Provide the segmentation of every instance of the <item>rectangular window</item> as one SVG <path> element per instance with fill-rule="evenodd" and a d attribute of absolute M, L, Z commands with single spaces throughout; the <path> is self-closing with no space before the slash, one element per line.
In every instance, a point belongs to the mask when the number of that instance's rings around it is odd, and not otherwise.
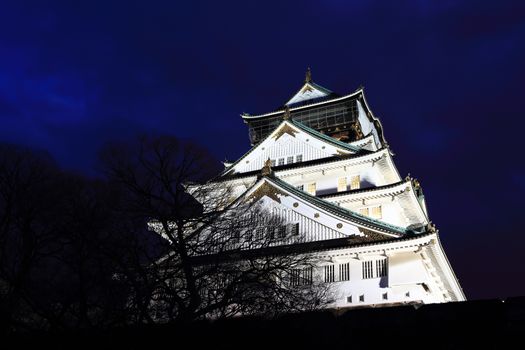
<path fill-rule="evenodd" d="M 308 183 L 307 192 L 310 194 L 314 196 L 316 195 L 316 183 L 314 182 L 309 184 Z"/>
<path fill-rule="evenodd" d="M 296 162 L 302 162 L 303 160 L 303 156 L 304 155 L 300 154 L 296 156 Z"/>
<path fill-rule="evenodd" d="M 369 209 L 367 208 L 360 208 L 359 211 L 360 214 L 365 216 L 369 216 Z"/>
<path fill-rule="evenodd" d="M 232 234 L 231 239 L 231 243 L 234 244 L 238 244 L 240 240 L 241 233 L 239 229 L 235 229 Z"/>
<path fill-rule="evenodd" d="M 302 270 L 303 278 L 303 285 L 311 285 L 313 282 L 313 267 L 307 267 Z"/>
<path fill-rule="evenodd" d="M 298 286 L 311 285 L 313 282 L 313 267 L 305 267 L 307 268 L 299 269 L 292 269 L 290 272 L 290 284 L 293 286 Z"/>
<path fill-rule="evenodd" d="M 339 192 L 346 191 L 347 189 L 347 178 L 345 177 L 340 177 L 338 180 L 337 191 Z"/>
<path fill-rule="evenodd" d="M 388 300 L 388 293 L 383 293 L 382 298 L 384 300 Z"/>
<path fill-rule="evenodd" d="M 350 263 L 342 263 L 344 264 L 339 264 L 339 281 L 346 281 L 350 280 Z"/>
<path fill-rule="evenodd" d="M 265 233 L 266 231 L 264 227 L 260 227 L 255 230 L 255 240 L 260 241 L 264 239 L 265 237 Z"/>
<path fill-rule="evenodd" d="M 360 295 L 359 297 L 359 301 L 362 302 L 364 302 L 365 298 L 364 300 L 364 295 Z"/>
<path fill-rule="evenodd" d="M 285 159 L 283 158 L 279 158 L 278 161 L 278 166 L 280 166 L 284 165 Z"/>
<path fill-rule="evenodd" d="M 360 176 L 359 175 L 353 176 L 352 175 L 351 180 L 350 187 L 352 190 L 361 188 L 360 187 Z"/>
<path fill-rule="evenodd" d="M 300 185 L 296 187 L 298 188 L 296 189 L 302 190 L 300 191 L 304 191 L 304 185 Z"/>
<path fill-rule="evenodd" d="M 387 259 L 384 259 L 380 260 L 376 260 L 376 277 L 383 277 L 387 276 Z"/>
<path fill-rule="evenodd" d="M 294 157 L 292 156 L 288 156 L 287 159 L 287 164 L 290 164 L 294 162 Z"/>
<path fill-rule="evenodd" d="M 373 278 L 373 274 L 372 261 L 363 261 L 362 264 L 362 275 L 363 279 L 369 279 Z"/>
<path fill-rule="evenodd" d="M 286 236 L 286 226 L 281 226 L 275 229 L 275 231 L 276 235 L 275 235 L 277 239 L 284 239 Z"/>
<path fill-rule="evenodd" d="M 276 166 L 276 161 L 277 160 L 273 159 L 271 161 L 271 166 L 274 167 Z"/>
<path fill-rule="evenodd" d="M 293 223 L 295 224 L 288 225 L 289 229 L 289 232 L 291 236 L 295 236 L 299 234 L 299 223 Z"/>
<path fill-rule="evenodd" d="M 300 274 L 301 270 L 299 269 L 292 269 L 290 272 L 290 284 L 293 286 L 299 286 L 300 284 Z"/>
<path fill-rule="evenodd" d="M 377 206 L 371 207 L 371 217 L 377 219 L 381 219 L 382 217 L 382 208 L 380 204 L 379 206 Z"/>
<path fill-rule="evenodd" d="M 352 303 L 352 296 L 347 296 L 347 303 Z"/>
<path fill-rule="evenodd" d="M 334 282 L 335 280 L 335 266 L 333 265 L 327 265 L 329 266 L 324 266 L 324 281 L 327 282 Z"/>

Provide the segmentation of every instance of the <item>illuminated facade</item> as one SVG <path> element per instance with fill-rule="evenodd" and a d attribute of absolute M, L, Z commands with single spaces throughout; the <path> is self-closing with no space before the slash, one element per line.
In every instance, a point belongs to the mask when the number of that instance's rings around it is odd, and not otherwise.
<path fill-rule="evenodd" d="M 386 143 L 380 122 L 371 112 L 361 87 L 351 94 L 338 95 L 314 83 L 308 70 L 304 84 L 286 104 L 276 111 L 258 115 L 243 114 L 242 118 L 248 126 L 252 148 L 236 162 L 227 164 L 225 170 L 209 184 L 227 184 L 235 190 L 232 200 L 259 200 L 269 212 L 280 217 L 295 228 L 283 244 L 297 247 L 297 252 L 316 254 L 324 262 L 314 271 L 297 271 L 331 284 L 334 296 L 330 307 L 348 307 L 412 303 L 435 303 L 465 300 L 465 296 L 445 255 L 435 226 L 429 220 L 422 189 L 418 181 L 410 177 L 401 177 L 395 166 L 392 153 Z"/>

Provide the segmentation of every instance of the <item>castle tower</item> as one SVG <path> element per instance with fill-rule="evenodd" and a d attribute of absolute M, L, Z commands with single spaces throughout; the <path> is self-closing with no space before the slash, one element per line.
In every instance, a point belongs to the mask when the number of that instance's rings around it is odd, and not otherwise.
<path fill-rule="evenodd" d="M 234 190 L 235 198 L 253 198 L 255 193 L 268 204 L 268 209 L 294 226 L 293 233 L 309 243 L 310 252 L 323 257 L 325 262 L 318 267 L 318 275 L 326 283 L 333 284 L 334 298 L 330 307 L 348 307 L 413 303 L 436 303 L 465 300 L 464 294 L 443 250 L 438 231 L 429 219 L 422 188 L 416 179 L 400 176 L 383 133 L 380 121 L 373 114 L 368 105 L 362 87 L 347 95 L 339 95 L 313 82 L 309 69 L 304 84 L 287 102 L 276 111 L 255 115 L 243 114 L 242 118 L 248 126 L 252 148 L 234 163 L 228 164 L 224 171 L 209 184 L 227 183 Z M 294 245 L 294 238 L 290 237 L 289 245 Z M 264 185 L 265 191 L 257 191 Z"/>

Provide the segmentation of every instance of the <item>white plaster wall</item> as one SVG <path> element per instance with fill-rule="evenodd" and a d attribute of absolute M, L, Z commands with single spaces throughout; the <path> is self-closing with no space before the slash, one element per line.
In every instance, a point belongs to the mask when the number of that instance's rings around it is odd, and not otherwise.
<path fill-rule="evenodd" d="M 329 258 L 335 265 L 335 271 L 336 281 L 339 276 L 338 268 L 341 263 L 350 262 L 350 281 L 343 281 L 330 283 L 333 292 L 334 300 L 328 307 L 351 307 L 380 304 L 419 302 L 428 303 L 444 302 L 445 300 L 437 288 L 427 291 L 423 286 L 423 282 L 428 286 L 433 286 L 433 282 L 424 269 L 422 273 L 416 273 L 412 274 L 412 279 L 406 283 L 394 284 L 388 282 L 392 274 L 390 266 L 391 256 L 389 257 L 388 274 L 386 277 L 367 279 L 362 279 L 362 262 L 370 259 L 373 261 L 384 258 L 384 256 L 365 256 L 361 260 L 356 258 L 342 257 L 333 257 Z M 421 258 L 408 262 L 404 267 L 410 276 L 411 271 L 422 271 L 423 265 Z M 324 267 L 320 266 L 319 269 L 322 278 L 324 278 Z M 364 302 L 360 302 L 360 295 L 364 295 Z M 387 300 L 383 299 L 383 293 L 387 293 Z M 348 302 L 347 297 L 352 296 L 352 301 Z M 373 262 L 373 267 L 375 270 L 375 262 Z"/>
<path fill-rule="evenodd" d="M 280 136 L 276 141 L 272 135 L 260 144 L 249 154 L 237 164 L 233 166 L 234 172 L 241 173 L 252 171 L 259 170 L 264 166 L 264 162 L 269 158 L 274 159 L 284 158 L 287 165 L 287 157 L 293 156 L 296 163 L 296 155 L 302 155 L 302 162 L 318 159 L 330 157 L 338 153 L 339 148 L 318 139 L 288 124 L 292 128 L 297 131 L 294 136 L 287 133 Z"/>

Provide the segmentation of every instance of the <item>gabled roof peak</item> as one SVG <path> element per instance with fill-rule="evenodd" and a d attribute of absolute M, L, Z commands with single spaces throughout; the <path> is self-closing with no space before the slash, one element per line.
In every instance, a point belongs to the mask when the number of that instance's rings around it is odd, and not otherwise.
<path fill-rule="evenodd" d="M 300 103 L 304 103 L 305 101 L 319 99 L 334 94 L 333 92 L 317 84 L 312 81 L 312 74 L 309 66 L 305 75 L 305 80 L 303 86 L 299 90 L 285 105 L 286 106 L 294 105 Z"/>

